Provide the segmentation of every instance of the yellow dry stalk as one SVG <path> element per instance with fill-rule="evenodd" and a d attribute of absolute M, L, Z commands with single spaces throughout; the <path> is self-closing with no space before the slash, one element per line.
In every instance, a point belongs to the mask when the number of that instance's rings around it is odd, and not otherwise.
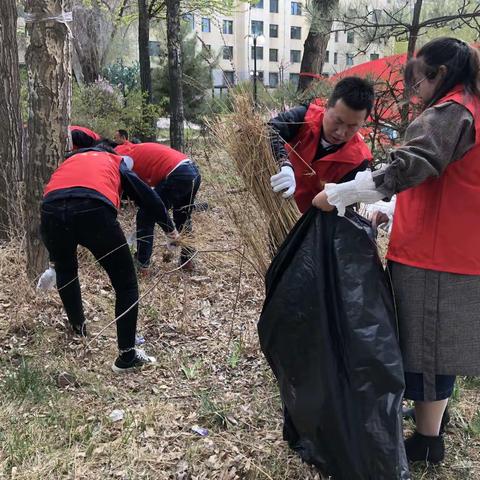
<path fill-rule="evenodd" d="M 252 263 L 259 274 L 264 275 L 271 261 L 272 255 L 283 242 L 285 238 L 300 217 L 300 213 L 293 199 L 284 200 L 281 195 L 273 192 L 270 183 L 270 177 L 278 171 L 278 166 L 274 158 L 269 141 L 268 128 L 260 112 L 254 110 L 249 94 L 239 94 L 234 97 L 232 113 L 221 115 L 209 123 L 218 154 L 227 156 L 229 163 L 225 169 L 235 169 L 229 174 L 225 171 L 224 177 L 231 177 L 234 172 L 235 195 L 230 188 L 220 187 L 224 203 L 239 232 Z"/>

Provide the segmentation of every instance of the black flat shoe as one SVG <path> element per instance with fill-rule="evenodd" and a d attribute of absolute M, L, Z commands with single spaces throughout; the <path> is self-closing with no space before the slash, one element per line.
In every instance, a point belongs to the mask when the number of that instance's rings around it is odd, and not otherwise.
<path fill-rule="evenodd" d="M 405 448 L 407 457 L 409 461 L 414 462 L 421 461 L 433 464 L 437 464 L 444 460 L 445 453 L 445 449 L 443 437 L 440 435 L 436 437 L 425 436 L 416 431 L 415 431 L 413 435 L 405 440 Z"/>

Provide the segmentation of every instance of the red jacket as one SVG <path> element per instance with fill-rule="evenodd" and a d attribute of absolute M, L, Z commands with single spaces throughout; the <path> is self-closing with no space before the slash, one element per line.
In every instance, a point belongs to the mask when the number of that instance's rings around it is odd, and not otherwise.
<path fill-rule="evenodd" d="M 400 263 L 419 268 L 463 274 L 480 275 L 480 229 L 477 223 L 480 210 L 480 99 L 467 94 L 462 87 L 456 87 L 437 103 L 453 101 L 466 107 L 473 116 L 476 134 L 476 143 L 462 158 L 450 164 L 438 178 L 431 177 L 419 185 L 400 193 L 397 198 L 394 221 L 387 258 Z"/>
<path fill-rule="evenodd" d="M 49 182 L 44 189 L 44 196 L 53 191 L 68 188 L 79 187 L 88 188 L 97 191 L 110 200 L 117 210 L 120 206 L 121 178 L 119 167 L 123 157 L 105 152 L 88 151 L 83 153 L 76 154 L 65 160 L 52 175 Z"/>
<path fill-rule="evenodd" d="M 153 143 L 145 143 L 135 144 L 128 142 L 123 143 L 114 149 L 119 155 L 128 155 L 134 160 L 133 170 L 143 181 L 153 187 L 157 185 L 170 174 L 180 162 L 189 157 L 183 153 L 161 144 Z"/>
<path fill-rule="evenodd" d="M 319 159 L 314 159 L 321 139 L 321 131 L 325 108 L 313 103 L 309 107 L 305 116 L 305 122 L 301 127 L 299 132 L 293 140 L 286 145 L 290 160 L 294 168 L 296 184 L 295 200 L 301 212 L 305 212 L 311 205 L 313 199 L 324 187 L 325 183 L 337 183 L 346 175 L 367 160 L 372 160 L 372 155 L 361 135 L 357 133 L 353 138 L 338 150 Z"/>

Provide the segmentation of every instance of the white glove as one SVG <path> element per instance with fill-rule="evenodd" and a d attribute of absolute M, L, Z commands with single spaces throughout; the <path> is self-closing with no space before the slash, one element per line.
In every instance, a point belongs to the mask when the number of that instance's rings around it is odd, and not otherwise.
<path fill-rule="evenodd" d="M 56 273 L 54 268 L 53 267 L 49 267 L 48 269 L 44 271 L 39 280 L 37 284 L 37 290 L 44 291 L 44 292 L 54 288 L 56 285 Z"/>
<path fill-rule="evenodd" d="M 272 176 L 270 180 L 273 191 L 276 193 L 283 190 L 286 190 L 282 195 L 283 198 L 288 198 L 292 196 L 295 192 L 296 184 L 294 172 L 292 167 L 288 166 L 283 166 L 278 174 Z"/>
<path fill-rule="evenodd" d="M 326 184 L 324 188 L 327 196 L 328 203 L 336 207 L 339 216 L 344 216 L 346 207 L 358 202 L 371 203 L 375 203 L 386 196 L 378 191 L 375 186 L 372 176 L 371 170 L 365 170 L 357 173 L 354 180 L 340 184 Z"/>
<path fill-rule="evenodd" d="M 170 233 L 166 233 L 166 246 L 168 250 L 173 251 L 179 246 L 179 240 L 180 236 L 177 230 L 176 229 Z"/>

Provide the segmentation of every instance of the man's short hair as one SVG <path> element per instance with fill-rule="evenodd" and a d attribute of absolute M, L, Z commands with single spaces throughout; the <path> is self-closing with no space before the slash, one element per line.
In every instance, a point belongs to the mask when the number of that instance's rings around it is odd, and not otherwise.
<path fill-rule="evenodd" d="M 367 112 L 367 116 L 370 114 L 373 107 L 374 97 L 374 90 L 373 85 L 370 81 L 357 77 L 350 76 L 344 78 L 337 83 L 328 101 L 327 107 L 334 107 L 337 101 L 340 99 L 350 108 L 357 111 L 366 110 Z"/>
<path fill-rule="evenodd" d="M 71 133 L 72 140 L 73 146 L 79 149 L 84 148 L 90 148 L 94 146 L 96 142 L 95 140 L 84 132 L 79 130 L 73 130 Z"/>
<path fill-rule="evenodd" d="M 123 129 L 119 129 L 118 131 L 119 135 L 123 137 L 128 140 L 128 133 L 127 131 Z"/>

